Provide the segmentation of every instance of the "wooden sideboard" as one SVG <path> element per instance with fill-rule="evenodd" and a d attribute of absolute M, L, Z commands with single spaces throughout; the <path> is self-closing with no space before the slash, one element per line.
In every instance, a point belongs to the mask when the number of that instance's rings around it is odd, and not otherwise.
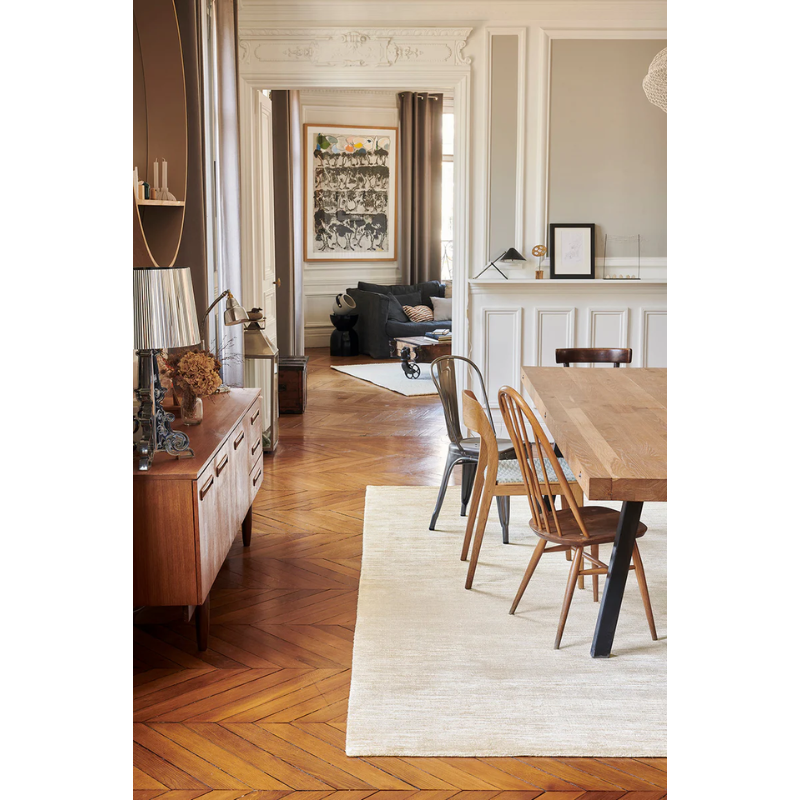
<path fill-rule="evenodd" d="M 245 546 L 249 545 L 252 527 L 252 504 L 263 479 L 261 389 L 233 389 L 228 393 L 203 398 L 204 418 L 201 424 L 185 428 L 177 419 L 172 428 L 187 431 L 195 458 L 178 459 L 159 452 L 148 472 L 133 471 L 134 563 L 134 606 L 196 606 L 197 643 L 200 650 L 206 649 L 210 617 L 209 592 L 240 526 Z"/>

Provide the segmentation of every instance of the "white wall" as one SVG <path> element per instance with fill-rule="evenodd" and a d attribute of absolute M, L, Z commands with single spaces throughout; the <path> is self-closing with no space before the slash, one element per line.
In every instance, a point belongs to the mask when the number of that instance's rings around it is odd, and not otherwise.
<path fill-rule="evenodd" d="M 517 248 L 529 257 L 532 246 L 546 241 L 548 214 L 549 102 L 551 43 L 561 39 L 664 39 L 666 35 L 666 2 L 624 0 L 620 2 L 520 2 L 460 0 L 409 0 L 392 4 L 346 0 L 335 3 L 306 0 L 276 4 L 267 0 L 240 0 L 240 69 L 243 85 L 251 89 L 261 81 L 273 88 L 325 87 L 441 91 L 455 88 L 456 119 L 464 123 L 457 135 L 455 164 L 457 177 L 456 204 L 457 223 L 453 290 L 455 314 L 471 318 L 471 326 L 462 333 L 454 326 L 454 353 L 477 352 L 483 337 L 479 313 L 472 309 L 467 279 L 482 270 L 489 253 L 489 188 L 490 92 L 488 55 L 493 35 L 516 35 L 519 41 L 518 84 L 517 166 L 515 207 Z M 243 163 L 243 193 L 246 189 L 247 165 Z"/>
<path fill-rule="evenodd" d="M 399 283 L 399 268 L 397 262 L 303 262 L 303 267 L 304 281 L 305 347 L 323 347 L 329 344 L 332 327 L 329 317 L 335 296 L 362 281 L 384 284 Z M 326 89 L 301 90 L 300 99 L 302 123 L 317 123 L 371 127 L 398 127 L 398 115 L 396 93 L 389 91 Z"/>

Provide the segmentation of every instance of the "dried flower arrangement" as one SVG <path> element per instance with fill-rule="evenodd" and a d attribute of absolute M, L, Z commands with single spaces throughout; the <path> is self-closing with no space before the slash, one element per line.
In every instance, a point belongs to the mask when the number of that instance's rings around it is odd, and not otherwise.
<path fill-rule="evenodd" d="M 171 379 L 173 386 L 181 392 L 181 409 L 185 412 L 191 411 L 197 398 L 211 395 L 218 389 L 222 382 L 219 372 L 221 364 L 213 354 L 206 350 L 190 350 L 166 355 L 163 360 L 165 374 Z"/>

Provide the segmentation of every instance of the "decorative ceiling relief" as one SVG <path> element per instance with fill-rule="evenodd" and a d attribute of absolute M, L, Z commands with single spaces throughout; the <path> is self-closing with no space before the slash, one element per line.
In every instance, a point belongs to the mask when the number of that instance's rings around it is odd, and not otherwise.
<path fill-rule="evenodd" d="M 390 29 L 366 28 L 355 30 L 341 28 L 271 29 L 245 29 L 240 29 L 241 63 L 247 65 L 255 61 L 270 62 L 304 63 L 320 67 L 359 67 L 376 68 L 391 67 L 397 63 L 427 65 L 433 64 L 463 67 L 471 64 L 471 59 L 462 55 L 472 28 L 428 28 Z"/>

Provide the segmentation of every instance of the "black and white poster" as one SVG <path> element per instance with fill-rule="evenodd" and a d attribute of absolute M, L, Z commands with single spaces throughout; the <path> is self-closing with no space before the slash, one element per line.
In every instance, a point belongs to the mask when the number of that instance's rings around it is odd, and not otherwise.
<path fill-rule="evenodd" d="M 305 261 L 375 261 L 396 260 L 397 128 L 353 128 L 335 125 L 305 124 Z"/>

